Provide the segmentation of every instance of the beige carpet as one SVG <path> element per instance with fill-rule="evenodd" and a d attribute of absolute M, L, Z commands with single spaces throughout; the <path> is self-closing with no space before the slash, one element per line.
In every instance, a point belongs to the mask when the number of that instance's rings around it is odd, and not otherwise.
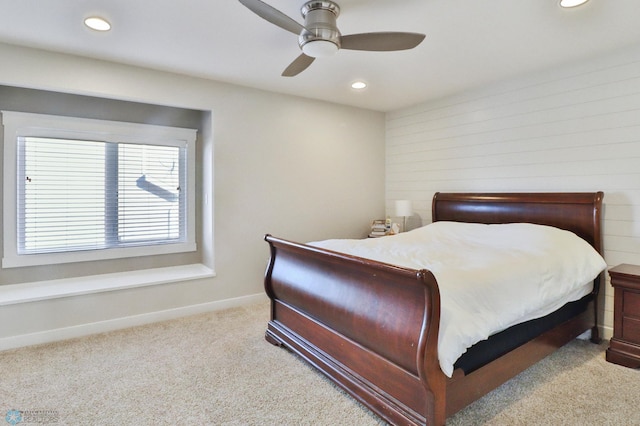
<path fill-rule="evenodd" d="M 79 339 L 0 353 L 0 422 L 10 410 L 21 410 L 25 416 L 52 415 L 53 424 L 76 425 L 368 425 L 383 424 L 371 413 L 285 350 L 269 345 L 262 337 L 269 312 L 266 303 L 253 306 L 234 309 Z M 553 355 L 451 418 L 448 425 L 640 425 L 640 372 L 613 365 L 604 360 L 605 345 L 598 346 L 582 341 L 574 341 Z"/>

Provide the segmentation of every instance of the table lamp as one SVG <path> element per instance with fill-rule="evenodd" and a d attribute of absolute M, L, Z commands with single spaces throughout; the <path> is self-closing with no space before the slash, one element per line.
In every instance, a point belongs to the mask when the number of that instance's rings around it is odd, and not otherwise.
<path fill-rule="evenodd" d="M 395 204 L 395 208 L 396 216 L 403 217 L 403 225 L 402 232 L 406 232 L 406 223 L 407 217 L 413 216 L 412 205 L 411 200 L 396 200 Z"/>

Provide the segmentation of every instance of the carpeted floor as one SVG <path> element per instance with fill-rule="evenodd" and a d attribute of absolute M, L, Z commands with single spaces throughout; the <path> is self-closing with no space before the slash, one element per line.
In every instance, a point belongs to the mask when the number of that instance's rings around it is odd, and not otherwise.
<path fill-rule="evenodd" d="M 265 303 L 73 340 L 0 353 L 0 415 L 17 414 L 14 410 L 22 411 L 22 425 L 32 424 L 97 425 L 375 425 L 384 423 L 284 349 L 271 346 L 262 338 L 269 312 Z M 640 372 L 608 363 L 604 359 L 605 346 L 576 340 L 448 420 L 451 425 L 640 425 Z"/>

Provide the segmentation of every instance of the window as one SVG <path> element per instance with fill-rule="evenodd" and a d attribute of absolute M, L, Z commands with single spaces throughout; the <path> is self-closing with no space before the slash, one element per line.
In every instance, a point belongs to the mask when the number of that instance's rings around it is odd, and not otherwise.
<path fill-rule="evenodd" d="M 169 127 L 11 112 L 4 111 L 2 115 L 4 130 L 5 157 L 4 162 L 4 247 L 3 267 L 23 266 L 182 252 L 195 250 L 195 187 L 194 182 L 195 130 Z"/>

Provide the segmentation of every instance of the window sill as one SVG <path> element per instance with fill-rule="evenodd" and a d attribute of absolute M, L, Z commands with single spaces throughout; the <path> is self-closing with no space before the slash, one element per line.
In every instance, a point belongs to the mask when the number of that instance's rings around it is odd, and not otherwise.
<path fill-rule="evenodd" d="M 216 272 L 202 264 L 192 264 L 179 266 L 135 271 L 114 273 L 63 279 L 52 280 L 0 286 L 0 306 L 33 302 L 43 300 L 127 289 L 139 287 L 165 284 L 214 277 Z"/>

